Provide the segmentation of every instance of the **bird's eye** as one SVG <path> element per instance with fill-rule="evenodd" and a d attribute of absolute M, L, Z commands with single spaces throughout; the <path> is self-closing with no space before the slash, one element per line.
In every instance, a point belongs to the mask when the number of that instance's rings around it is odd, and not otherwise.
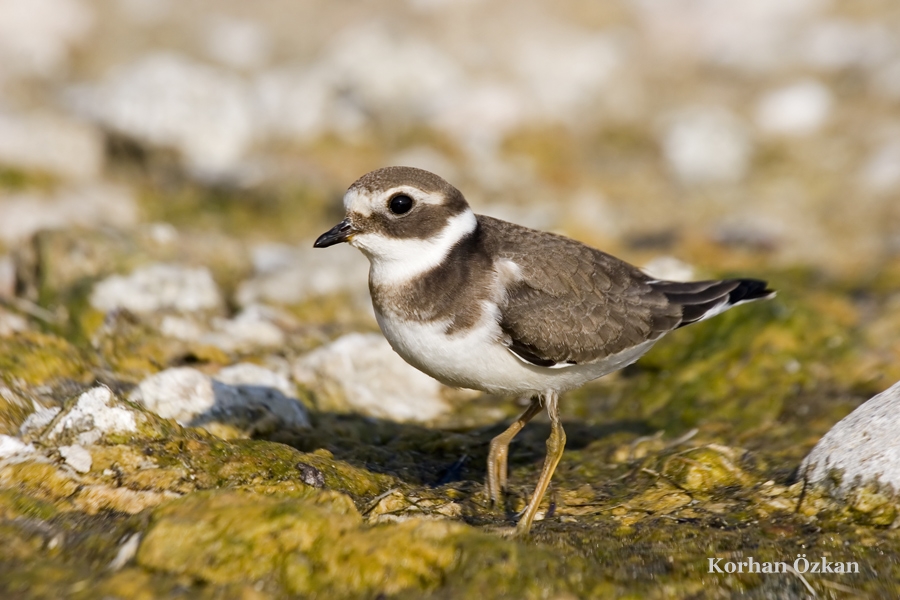
<path fill-rule="evenodd" d="M 407 213 L 413 207 L 413 199 L 407 195 L 401 194 L 395 196 L 390 200 L 389 205 L 391 212 L 398 215 Z"/>

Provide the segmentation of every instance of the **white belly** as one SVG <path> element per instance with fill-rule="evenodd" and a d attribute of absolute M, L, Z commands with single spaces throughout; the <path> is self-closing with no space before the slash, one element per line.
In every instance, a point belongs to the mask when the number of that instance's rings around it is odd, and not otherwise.
<path fill-rule="evenodd" d="M 394 350 L 410 364 L 447 385 L 510 395 L 540 394 L 551 390 L 562 393 L 628 365 L 645 353 L 655 341 L 650 341 L 594 363 L 551 368 L 535 366 L 518 358 L 501 343 L 502 335 L 498 324 L 496 306 L 490 305 L 479 325 L 470 329 L 450 335 L 445 334 L 446 323 L 409 321 L 383 315 L 376 310 L 376 318 L 382 331 Z"/>

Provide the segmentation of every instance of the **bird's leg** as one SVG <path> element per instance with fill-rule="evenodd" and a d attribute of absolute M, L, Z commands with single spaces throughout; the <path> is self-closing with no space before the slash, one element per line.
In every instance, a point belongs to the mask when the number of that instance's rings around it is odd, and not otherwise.
<path fill-rule="evenodd" d="M 506 489 L 508 472 L 507 465 L 508 449 L 511 441 L 542 408 L 540 397 L 536 396 L 531 399 L 531 403 L 526 411 L 502 433 L 492 439 L 489 449 L 487 468 L 487 491 L 492 503 L 497 503 L 500 499 L 501 492 Z"/>
<path fill-rule="evenodd" d="M 551 391 L 544 393 L 544 398 L 551 424 L 551 433 L 546 443 L 547 451 L 541 474 L 533 495 L 521 516 L 517 526 L 517 534 L 521 536 L 525 535 L 529 532 L 539 506 L 549 484 L 556 467 L 562 456 L 566 440 L 566 436 L 560 421 L 558 411 L 558 393 Z"/>

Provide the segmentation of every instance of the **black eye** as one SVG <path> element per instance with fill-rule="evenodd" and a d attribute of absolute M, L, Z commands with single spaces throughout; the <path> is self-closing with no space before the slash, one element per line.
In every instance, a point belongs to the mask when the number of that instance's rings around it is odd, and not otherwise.
<path fill-rule="evenodd" d="M 413 207 L 413 199 L 406 195 L 401 194 L 396 196 L 395 196 L 390 200 L 389 205 L 391 212 L 398 215 L 406 213 Z"/>

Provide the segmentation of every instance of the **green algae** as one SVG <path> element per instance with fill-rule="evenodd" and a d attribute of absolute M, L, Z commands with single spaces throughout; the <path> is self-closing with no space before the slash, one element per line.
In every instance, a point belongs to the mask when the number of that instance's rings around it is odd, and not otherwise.
<path fill-rule="evenodd" d="M 61 337 L 38 332 L 27 331 L 10 338 L 0 338 L 0 379 L 9 384 L 31 386 L 51 383 L 65 379 L 85 381 L 90 378 L 92 364 L 83 350 L 74 346 Z"/>

